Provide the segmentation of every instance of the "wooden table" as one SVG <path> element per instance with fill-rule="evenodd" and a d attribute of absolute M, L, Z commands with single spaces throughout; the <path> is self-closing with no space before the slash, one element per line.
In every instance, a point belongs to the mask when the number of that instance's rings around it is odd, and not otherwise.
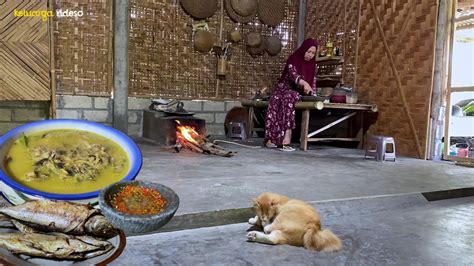
<path fill-rule="evenodd" d="M 324 141 L 328 140 L 347 141 L 363 141 L 363 119 L 361 122 L 359 132 L 355 138 L 312 138 L 317 134 L 334 126 L 354 116 L 359 112 L 377 112 L 377 106 L 372 104 L 354 104 L 332 103 L 324 103 L 320 101 L 313 102 L 307 101 L 298 101 L 295 106 L 296 109 L 302 110 L 302 116 L 300 140 L 300 146 L 301 150 L 306 151 L 308 142 Z M 335 121 L 330 123 L 319 129 L 310 133 L 309 131 L 310 111 L 313 109 L 321 110 L 326 109 L 339 109 L 348 110 L 347 114 Z M 248 111 L 248 125 L 247 134 L 250 138 L 255 130 L 253 123 L 254 119 L 254 108 L 266 108 L 268 105 L 268 101 L 250 100 L 242 100 L 242 104 Z"/>

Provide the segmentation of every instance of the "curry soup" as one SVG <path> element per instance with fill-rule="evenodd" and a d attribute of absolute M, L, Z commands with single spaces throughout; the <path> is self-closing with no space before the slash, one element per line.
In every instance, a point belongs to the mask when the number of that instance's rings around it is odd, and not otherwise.
<path fill-rule="evenodd" d="M 123 149 L 112 140 L 90 132 L 70 129 L 63 129 L 39 132 L 28 135 L 21 135 L 11 146 L 3 160 L 5 172 L 18 182 L 28 187 L 45 192 L 63 194 L 73 194 L 90 192 L 102 189 L 110 184 L 121 180 L 127 174 L 130 164 L 128 157 Z"/>

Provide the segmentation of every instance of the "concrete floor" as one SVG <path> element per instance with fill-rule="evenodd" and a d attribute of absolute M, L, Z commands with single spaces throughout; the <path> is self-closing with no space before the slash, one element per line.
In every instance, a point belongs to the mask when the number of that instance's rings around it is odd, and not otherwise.
<path fill-rule="evenodd" d="M 227 148 L 237 152 L 236 156 L 229 158 L 203 155 L 187 151 L 176 153 L 141 139 L 138 143 L 143 154 L 143 167 L 136 179 L 157 182 L 170 187 L 179 194 L 181 202 L 177 213 L 170 223 L 161 229 L 161 233 L 127 237 L 127 243 L 124 253 L 112 264 L 117 265 L 344 265 L 384 265 L 388 264 L 407 265 L 471 265 L 474 261 L 474 197 L 428 202 L 420 192 L 426 192 L 467 188 L 471 196 L 474 189 L 474 169 L 454 165 L 450 162 L 435 162 L 399 157 L 396 162 L 380 162 L 364 159 L 362 150 L 314 146 L 307 152 L 298 151 L 289 153 L 266 149 L 251 149 L 223 144 Z M 245 221 L 253 214 L 250 208 L 250 199 L 265 191 L 273 191 L 313 203 L 322 217 L 323 225 L 329 228 L 343 240 L 345 249 L 336 253 L 321 253 L 308 251 L 302 248 L 287 246 L 272 246 L 246 242 L 246 231 L 250 226 L 240 222 Z M 256 141 L 251 145 L 259 145 L 262 141 Z M 191 230 L 181 230 L 187 228 L 199 228 Z M 208 227 L 220 224 L 224 226 Z"/>
<path fill-rule="evenodd" d="M 176 153 L 141 139 L 137 141 L 143 154 L 143 167 L 136 179 L 157 182 L 168 186 L 177 192 L 181 200 L 177 215 L 250 207 L 250 199 L 265 191 L 272 191 L 311 202 L 338 199 L 343 199 L 434 191 L 457 188 L 474 187 L 474 169 L 454 165 L 450 162 L 437 162 L 398 157 L 396 162 L 378 162 L 374 160 L 364 159 L 364 150 L 311 146 L 309 151 L 284 152 L 264 148 L 258 149 L 251 149 L 228 144 L 221 145 L 238 153 L 235 157 L 229 158 L 199 154 L 188 151 Z M 251 145 L 259 145 L 262 140 L 257 140 Z"/>
<path fill-rule="evenodd" d="M 250 226 L 246 224 L 238 224 L 198 229 L 127 238 L 127 245 L 123 253 L 112 265 L 320 265 L 474 265 L 474 197 L 428 202 L 421 196 L 411 195 L 382 198 L 382 205 L 379 200 L 369 199 L 362 200 L 359 208 L 354 208 L 353 204 L 346 205 L 347 201 L 339 202 L 331 207 L 325 206 L 318 209 L 326 209 L 322 215 L 323 226 L 329 228 L 343 240 L 343 250 L 335 253 L 321 253 L 309 251 L 303 248 L 284 245 L 275 246 L 246 242 L 246 231 Z M 344 213 L 326 211 L 339 208 L 347 209 Z"/>

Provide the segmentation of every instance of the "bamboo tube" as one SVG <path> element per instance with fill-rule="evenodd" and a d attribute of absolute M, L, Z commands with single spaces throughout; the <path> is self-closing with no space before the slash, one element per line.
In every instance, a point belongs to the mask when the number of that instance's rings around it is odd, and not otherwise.
<path fill-rule="evenodd" d="M 411 129 L 414 136 L 419 158 L 423 158 L 423 154 L 418 135 L 415 128 L 413 120 L 410 114 L 405 94 L 403 90 L 401 80 L 398 72 L 395 65 L 392 53 L 388 45 L 383 28 L 378 15 L 374 2 L 374 0 L 370 0 L 370 2 L 376 23 L 380 33 L 384 46 L 386 54 L 389 58 L 389 62 L 394 73 L 395 78 L 396 82 L 402 101 L 403 106 Z"/>
<path fill-rule="evenodd" d="M 219 44 L 222 46 L 223 25 L 224 15 L 224 1 L 226 0 L 222 0 L 221 3 L 220 8 L 221 6 L 220 13 L 220 21 L 219 38 Z M 220 80 L 218 77 L 216 80 L 216 90 L 215 95 L 216 99 L 218 98 L 220 86 Z"/>
<path fill-rule="evenodd" d="M 354 91 L 357 91 L 357 74 L 358 68 L 359 52 L 360 32 L 361 15 L 362 5 L 363 0 L 359 0 L 358 4 L 357 21 L 357 29 L 356 46 L 356 50 L 354 68 L 354 80 L 353 87 Z"/>

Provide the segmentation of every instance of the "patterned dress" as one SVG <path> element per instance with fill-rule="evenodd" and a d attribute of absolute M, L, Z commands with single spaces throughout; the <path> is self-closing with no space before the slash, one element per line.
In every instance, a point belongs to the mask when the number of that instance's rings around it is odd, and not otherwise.
<path fill-rule="evenodd" d="M 289 70 L 285 76 L 281 78 L 278 84 L 274 89 L 270 98 L 269 104 L 267 109 L 265 127 L 265 144 L 268 140 L 277 145 L 282 145 L 286 129 L 293 129 L 296 127 L 295 120 L 295 103 L 300 100 L 300 95 L 304 92 L 295 84 L 298 84 L 300 77 L 296 69 L 293 65 L 289 64 L 288 66 Z M 315 77 L 312 85 L 313 91 L 316 91 L 316 79 Z"/>

